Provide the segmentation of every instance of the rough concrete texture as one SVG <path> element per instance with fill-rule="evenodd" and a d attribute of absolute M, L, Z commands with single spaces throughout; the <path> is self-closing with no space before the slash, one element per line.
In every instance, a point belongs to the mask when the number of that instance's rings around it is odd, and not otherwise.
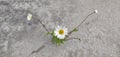
<path fill-rule="evenodd" d="M 120 57 L 120 0 L 0 0 L 0 57 Z M 46 35 L 46 32 L 44 28 L 40 25 L 38 21 L 35 20 L 35 18 L 42 20 L 42 21 L 47 27 L 50 31 L 55 27 L 55 26 L 60 25 L 66 26 L 69 30 L 69 31 L 74 27 L 78 25 L 87 15 L 95 10 L 96 8 L 98 11 L 98 13 L 91 16 L 88 19 L 80 28 L 79 26 L 79 31 L 75 33 L 74 33 L 69 37 L 77 37 L 81 39 L 81 41 L 76 40 L 72 40 L 66 41 L 63 45 L 59 46 L 55 46 L 57 45 L 51 43 L 51 36 Z M 33 14 L 33 17 L 36 17 L 31 20 L 32 21 L 27 21 L 27 14 L 29 13 Z M 39 51 L 35 52 L 32 51 L 36 50 L 39 49 Z"/>

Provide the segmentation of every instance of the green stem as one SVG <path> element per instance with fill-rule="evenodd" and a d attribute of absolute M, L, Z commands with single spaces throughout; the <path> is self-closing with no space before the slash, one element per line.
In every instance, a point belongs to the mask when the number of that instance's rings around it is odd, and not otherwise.
<path fill-rule="evenodd" d="M 39 22 L 42 26 L 47 32 L 48 34 L 49 32 L 50 31 L 46 28 L 45 23 L 44 25 L 40 19 L 38 19 L 37 15 L 32 17 L 34 18 L 34 19 L 38 21 L 39 21 Z"/>
<path fill-rule="evenodd" d="M 88 17 L 97 12 L 94 12 L 96 11 L 93 12 L 86 16 L 86 17 L 81 23 L 68 33 L 68 36 L 66 36 L 67 38 L 73 33 L 75 29 L 79 28 L 87 19 Z"/>
<path fill-rule="evenodd" d="M 79 38 L 70 38 L 66 39 L 67 41 L 70 40 L 77 39 L 75 40 L 80 40 L 81 42 L 81 39 Z"/>
<path fill-rule="evenodd" d="M 49 33 L 48 29 L 46 27 L 42 22 L 42 21 L 38 19 L 39 22 L 47 32 L 48 33 Z"/>

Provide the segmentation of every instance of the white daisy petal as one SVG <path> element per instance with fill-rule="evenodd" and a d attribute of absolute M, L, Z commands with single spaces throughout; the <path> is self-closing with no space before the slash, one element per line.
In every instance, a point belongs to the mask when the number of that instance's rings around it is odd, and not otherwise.
<path fill-rule="evenodd" d="M 56 36 L 59 34 L 58 31 L 53 32 L 55 33 L 55 37 Z"/>
<path fill-rule="evenodd" d="M 98 13 L 98 10 L 96 8 L 95 13 Z"/>
<path fill-rule="evenodd" d="M 59 26 L 57 26 L 54 32 L 56 34 L 54 35 L 58 37 L 56 38 L 63 39 L 64 39 L 67 34 L 68 36 L 68 33 L 67 28 Z"/>

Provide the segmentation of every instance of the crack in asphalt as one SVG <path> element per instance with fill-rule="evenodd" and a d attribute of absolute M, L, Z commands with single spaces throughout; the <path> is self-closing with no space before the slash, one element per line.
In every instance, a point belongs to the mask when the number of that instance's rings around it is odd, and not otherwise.
<path fill-rule="evenodd" d="M 40 46 L 38 49 L 32 51 L 28 57 L 33 54 L 36 53 L 40 52 L 44 47 L 45 49 L 45 45 Z"/>

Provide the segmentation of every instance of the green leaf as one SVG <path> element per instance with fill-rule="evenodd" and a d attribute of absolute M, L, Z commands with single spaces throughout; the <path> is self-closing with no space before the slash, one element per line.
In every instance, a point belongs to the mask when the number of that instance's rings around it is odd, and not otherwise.
<path fill-rule="evenodd" d="M 61 40 L 61 44 L 63 44 L 63 40 Z"/>
<path fill-rule="evenodd" d="M 61 43 L 60 39 L 57 39 L 57 45 L 61 45 Z"/>
<path fill-rule="evenodd" d="M 47 31 L 47 35 L 50 35 L 52 33 L 48 32 Z"/>
<path fill-rule="evenodd" d="M 74 28 L 73 31 L 74 32 L 78 31 L 78 29 L 76 28 Z"/>
<path fill-rule="evenodd" d="M 65 39 L 61 39 L 57 38 L 58 37 L 54 35 L 54 31 L 52 31 L 51 36 L 52 34 L 53 39 L 52 37 L 52 42 L 59 46 L 64 43 Z"/>
<path fill-rule="evenodd" d="M 54 36 L 54 31 L 52 31 L 51 35 Z"/>

